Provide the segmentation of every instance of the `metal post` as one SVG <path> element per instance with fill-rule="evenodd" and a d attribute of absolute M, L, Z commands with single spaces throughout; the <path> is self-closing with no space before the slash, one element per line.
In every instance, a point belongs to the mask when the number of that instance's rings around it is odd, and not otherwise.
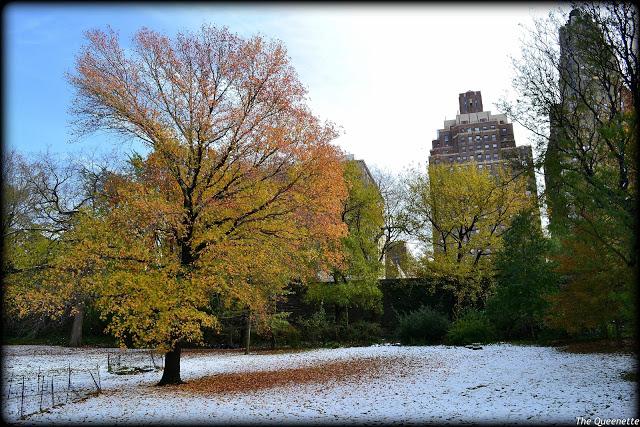
<path fill-rule="evenodd" d="M 25 380 L 24 376 L 23 374 L 22 381 L 22 388 L 21 397 L 20 414 L 20 418 L 23 418 L 23 412 L 24 398 Z"/>
<path fill-rule="evenodd" d="M 45 377 L 43 373 L 42 383 L 40 384 L 39 385 L 40 391 L 40 411 L 42 411 L 43 395 L 44 389 Z"/>
<path fill-rule="evenodd" d="M 54 393 L 54 377 L 52 373 L 51 382 L 51 390 L 52 406 L 55 406 Z"/>
<path fill-rule="evenodd" d="M 99 366 L 98 364 L 96 365 L 98 381 L 98 387 L 100 391 L 101 389 L 101 380 Z"/>
<path fill-rule="evenodd" d="M 69 400 L 69 394 L 71 383 L 71 371 L 70 364 L 69 362 L 68 369 L 68 386 L 66 396 L 66 402 L 70 401 Z"/>
<path fill-rule="evenodd" d="M 8 392 L 7 399 L 11 398 L 10 397 L 11 387 L 13 377 L 13 373 L 12 373 L 10 378 L 9 381 L 8 388 Z"/>
<path fill-rule="evenodd" d="M 93 375 L 91 371 L 89 369 L 88 372 L 89 372 L 92 379 L 96 387 L 98 393 L 99 391 L 100 393 L 100 388 Z"/>

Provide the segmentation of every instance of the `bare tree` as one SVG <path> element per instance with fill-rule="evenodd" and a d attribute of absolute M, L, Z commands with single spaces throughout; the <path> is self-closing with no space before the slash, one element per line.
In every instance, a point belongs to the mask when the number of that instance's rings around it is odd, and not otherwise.
<path fill-rule="evenodd" d="M 579 3 L 568 16 L 560 12 L 552 12 L 548 18 L 536 21 L 535 26 L 528 29 L 522 40 L 522 57 L 513 61 L 516 74 L 513 84 L 519 94 L 516 102 L 502 101 L 501 106 L 511 117 L 536 135 L 541 156 L 538 166 L 544 167 L 547 187 L 545 196 L 553 225 L 560 224 L 556 230 L 572 228 L 579 222 L 581 229 L 630 266 L 636 265 L 637 243 L 631 243 L 635 221 L 636 137 L 638 133 L 638 120 L 632 119 L 638 107 L 638 62 L 637 9 L 631 3 Z"/>
<path fill-rule="evenodd" d="M 97 202 L 106 178 L 110 172 L 106 159 L 98 160 L 80 155 L 69 155 L 63 158 L 47 153 L 40 154 L 31 159 L 26 159 L 16 153 L 11 153 L 3 164 L 6 180 L 2 182 L 5 187 L 5 198 L 3 221 L 3 235 L 5 239 L 7 258 L 5 256 L 4 273 L 14 277 L 26 293 L 38 283 L 33 273 L 52 268 L 56 261 L 57 247 L 67 243 L 68 237 L 76 222 L 76 216 L 83 210 L 97 211 Z M 62 310 L 73 317 L 73 321 L 69 344 L 74 347 L 82 344 L 82 327 L 86 305 L 92 299 L 91 295 L 78 288 L 76 292 L 67 295 L 68 299 L 57 304 L 25 304 L 26 309 L 44 317 Z M 20 267 L 11 262 L 25 241 L 32 240 L 35 236 L 40 236 L 49 248 L 38 256 L 34 253 L 23 256 Z"/>
<path fill-rule="evenodd" d="M 402 175 L 396 175 L 389 171 L 373 168 L 372 173 L 384 202 L 384 208 L 383 212 L 384 224 L 380 231 L 378 238 L 381 242 L 381 251 L 379 260 L 382 261 L 389 249 L 397 242 L 409 239 L 410 237 L 409 223 L 406 211 L 406 206 L 409 202 L 406 184 Z"/>

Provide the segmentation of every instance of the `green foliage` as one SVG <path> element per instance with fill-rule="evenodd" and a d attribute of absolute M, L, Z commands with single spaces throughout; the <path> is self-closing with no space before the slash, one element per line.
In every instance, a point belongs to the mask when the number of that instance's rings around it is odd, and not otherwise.
<path fill-rule="evenodd" d="M 379 288 L 377 280 L 371 281 L 353 280 L 353 281 L 333 283 L 329 282 L 319 283 L 309 283 L 305 299 L 309 302 L 322 302 L 329 305 L 336 305 L 342 307 L 352 307 L 356 306 L 366 309 L 370 309 L 376 312 L 381 312 L 381 308 L 382 293 Z"/>
<path fill-rule="evenodd" d="M 344 178 L 348 188 L 348 197 L 343 206 L 342 218 L 348 227 L 348 235 L 342 239 L 347 261 L 347 269 L 336 272 L 346 278 L 359 280 L 370 283 L 377 281 L 381 271 L 381 264 L 379 260 L 380 252 L 378 241 L 380 230 L 384 224 L 383 213 L 383 200 L 375 183 L 369 181 L 363 165 L 356 161 L 347 161 L 344 166 Z"/>
<path fill-rule="evenodd" d="M 510 229 L 504 235 L 504 248 L 496 255 L 495 266 L 497 274 L 495 294 L 487 301 L 487 314 L 497 329 L 500 336 L 507 338 L 522 338 L 526 336 L 535 338 L 536 334 L 543 326 L 543 320 L 549 305 L 546 297 L 557 289 L 559 278 L 554 269 L 556 264 L 548 259 L 553 249 L 551 240 L 543 236 L 538 222 L 530 211 L 519 215 L 515 218 Z"/>
<path fill-rule="evenodd" d="M 446 343 L 454 345 L 464 345 L 474 343 L 487 343 L 495 340 L 496 334 L 495 330 L 483 312 L 475 310 L 469 310 L 460 318 L 453 322 L 446 336 Z"/>
<path fill-rule="evenodd" d="M 449 325 L 449 321 L 446 316 L 428 307 L 423 306 L 417 310 L 399 316 L 396 334 L 402 343 L 411 345 L 422 344 L 432 344 L 440 342 L 447 332 Z"/>
<path fill-rule="evenodd" d="M 420 277 L 430 278 L 434 292 L 440 292 L 450 296 L 453 301 L 452 313 L 454 317 L 466 309 L 484 306 L 486 300 L 492 292 L 494 285 L 492 266 L 489 259 L 484 260 L 484 268 L 475 268 L 465 264 L 451 263 L 440 260 L 429 260 L 423 257 L 419 271 Z"/>
<path fill-rule="evenodd" d="M 363 345 L 376 343 L 380 341 L 383 335 L 383 331 L 379 323 L 364 321 L 357 321 L 344 327 L 344 331 L 340 334 L 341 340 L 353 344 L 358 344 Z"/>
<path fill-rule="evenodd" d="M 296 347 L 300 346 L 301 340 L 301 332 L 286 319 L 280 316 L 273 316 L 271 323 L 271 332 L 277 346 L 287 346 Z"/>
<path fill-rule="evenodd" d="M 379 259 L 380 253 L 378 242 L 380 230 L 384 224 L 383 213 L 383 201 L 376 185 L 368 180 L 368 177 L 360 163 L 356 161 L 346 161 L 344 165 L 344 177 L 349 192 L 343 206 L 342 219 L 348 228 L 348 235 L 342 238 L 342 248 L 345 259 L 343 265 L 335 267 L 332 273 L 334 283 L 311 283 L 305 298 L 310 302 L 318 302 L 345 307 L 358 307 L 380 311 L 382 295 L 378 287 L 378 279 L 382 271 L 382 265 Z"/>
<path fill-rule="evenodd" d="M 471 307 L 483 306 L 492 288 L 494 273 L 492 255 L 502 247 L 502 231 L 508 228 L 513 217 L 523 210 L 532 207 L 533 199 L 526 194 L 527 186 L 527 175 L 514 177 L 508 167 L 498 168 L 494 176 L 487 169 L 480 169 L 473 163 L 457 165 L 431 165 L 427 175 L 416 174 L 408 181 L 409 195 L 414 202 L 408 206 L 408 214 L 415 237 L 425 246 L 424 254 L 417 268 L 419 277 L 433 277 L 455 297 L 455 313 Z"/>
<path fill-rule="evenodd" d="M 640 132 L 638 119 L 638 67 L 635 31 L 637 24 L 637 8 L 624 2 L 584 2 L 573 5 L 569 17 L 563 12 L 553 13 L 536 24 L 522 39 L 522 59 L 514 62 L 516 73 L 513 83 L 518 94 L 516 103 L 503 102 L 501 109 L 541 137 L 539 147 L 544 159 L 546 198 L 549 213 L 551 234 L 560 242 L 561 250 L 553 256 L 563 281 L 556 294 L 549 296 L 547 324 L 575 336 L 605 335 L 612 329 L 619 340 L 634 327 L 637 273 L 637 149 L 637 137 Z M 558 33 L 565 44 L 563 49 L 558 49 Z"/>
<path fill-rule="evenodd" d="M 328 321 L 324 308 L 321 306 L 319 310 L 306 319 L 302 319 L 299 324 L 302 340 L 307 342 L 320 343 L 324 343 L 326 342 L 335 336 L 335 329 L 331 322 Z"/>

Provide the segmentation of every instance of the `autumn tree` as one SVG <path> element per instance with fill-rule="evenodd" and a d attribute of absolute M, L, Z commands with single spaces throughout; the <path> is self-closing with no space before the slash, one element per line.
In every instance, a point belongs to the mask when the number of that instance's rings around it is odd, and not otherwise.
<path fill-rule="evenodd" d="M 84 235 L 91 232 L 88 218 L 99 215 L 100 208 L 98 199 L 101 186 L 105 179 L 106 163 L 88 159 L 82 163 L 78 157 L 69 156 L 62 160 L 49 153 L 41 155 L 30 161 L 12 152 L 12 158 L 5 163 L 7 170 L 5 209 L 5 253 L 3 269 L 6 278 L 5 289 L 10 308 L 19 317 L 30 315 L 49 317 L 54 319 L 69 316 L 74 318 L 69 342 L 70 346 L 80 346 L 82 339 L 82 327 L 85 309 L 94 299 L 93 288 L 84 281 L 94 273 L 91 256 L 85 256 Z"/>
<path fill-rule="evenodd" d="M 263 296 L 283 286 L 290 278 L 307 277 L 339 259 L 339 239 L 345 231 L 339 215 L 346 194 L 338 150 L 329 143 L 337 134 L 331 124 L 321 122 L 307 109 L 305 92 L 281 44 L 254 37 L 245 40 L 227 30 L 204 25 L 196 34 L 179 34 L 173 39 L 145 28 L 136 33 L 130 46 L 121 46 L 116 33 L 96 30 L 87 33 L 87 43 L 78 56 L 75 71 L 68 79 L 77 91 L 73 107 L 76 129 L 81 133 L 107 130 L 142 142 L 150 152 L 138 160 L 135 174 L 111 182 L 112 213 L 106 220 L 111 231 L 106 236 L 113 261 L 100 293 L 99 308 L 110 319 L 109 330 L 121 339 L 127 336 L 137 345 L 152 345 L 166 351 L 165 368 L 160 384 L 180 383 L 180 356 L 183 343 L 202 340 L 202 326 L 215 326 L 217 318 L 206 310 L 212 293 L 251 307 L 263 304 Z"/>
<path fill-rule="evenodd" d="M 611 300 L 610 293 L 617 289 L 621 300 L 629 298 L 628 289 L 632 288 L 633 272 L 637 267 L 638 241 L 637 224 L 637 150 L 639 92 L 638 17 L 637 8 L 631 3 L 587 3 L 573 4 L 571 13 L 552 12 L 548 18 L 538 20 L 523 39 L 522 57 L 514 60 L 515 75 L 514 86 L 519 95 L 517 102 L 503 101 L 503 108 L 517 121 L 537 135 L 546 182 L 546 200 L 550 218 L 550 231 L 561 241 L 566 257 L 561 259 L 562 270 L 568 279 L 566 298 L 559 295 L 557 301 L 564 301 L 562 309 L 555 309 L 568 315 L 563 323 L 568 330 L 577 331 L 583 323 L 576 318 L 575 313 L 583 313 L 585 298 L 572 297 L 582 292 L 595 303 L 600 289 L 602 300 L 592 307 Z M 618 304 L 615 309 L 618 319 L 627 318 L 625 304 Z M 588 289 L 587 285 L 595 276 L 606 282 Z M 585 243 L 593 252 L 588 257 Z M 569 265 L 576 269 L 573 274 L 568 271 Z M 609 273 L 600 269 L 607 264 Z"/>
<path fill-rule="evenodd" d="M 502 247 L 502 236 L 509 227 L 512 219 L 518 212 L 535 207 L 534 200 L 527 193 L 527 175 L 513 175 L 507 165 L 497 169 L 494 177 L 489 171 L 478 168 L 475 163 L 446 165 L 431 165 L 427 175 L 416 173 L 408 180 L 408 194 L 413 203 L 408 206 L 408 214 L 414 235 L 421 244 L 424 253 L 421 264 L 422 274 L 431 276 L 443 283 L 443 287 L 451 292 L 456 297 L 456 312 L 465 306 L 484 302 L 488 293 L 493 271 L 491 256 Z"/>
<path fill-rule="evenodd" d="M 348 307 L 360 307 L 378 310 L 382 294 L 378 287 L 378 280 L 382 272 L 380 234 L 383 224 L 383 200 L 377 186 L 364 162 L 355 160 L 345 160 L 344 165 L 344 177 L 348 190 L 348 196 L 342 205 L 341 218 L 348 228 L 348 234 L 342 238 L 342 248 L 345 258 L 341 264 L 333 265 L 329 273 L 331 282 L 317 283 L 309 286 L 306 296 L 309 300 L 334 305 L 339 313 L 335 317 L 343 317 L 348 325 Z"/>

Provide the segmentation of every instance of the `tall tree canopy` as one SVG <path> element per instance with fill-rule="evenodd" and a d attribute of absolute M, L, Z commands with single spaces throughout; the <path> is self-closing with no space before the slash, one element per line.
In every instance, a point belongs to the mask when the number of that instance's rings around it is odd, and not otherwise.
<path fill-rule="evenodd" d="M 261 298 L 293 277 L 305 277 L 340 260 L 340 239 L 346 231 L 339 215 L 346 195 L 339 152 L 330 142 L 337 135 L 331 123 L 322 123 L 307 109 L 304 89 L 288 59 L 283 44 L 254 37 L 245 40 L 227 30 L 204 25 L 197 34 L 179 34 L 174 40 L 143 27 L 134 37 L 130 48 L 122 48 L 115 32 L 90 31 L 69 80 L 78 92 L 73 107 L 76 128 L 80 133 L 108 130 L 143 141 L 150 153 L 133 160 L 134 172 L 128 176 L 114 177 L 108 190 L 113 212 L 104 220 L 109 223 L 106 249 L 115 261 L 101 291 L 100 308 L 111 319 L 110 330 L 120 337 L 130 336 L 137 344 L 155 345 L 168 351 L 161 384 L 180 382 L 180 343 L 202 339 L 201 326 L 214 326 L 217 320 L 206 309 L 212 292 L 251 306 L 262 304 Z"/>
<path fill-rule="evenodd" d="M 538 136 L 546 183 L 546 199 L 550 217 L 550 231 L 562 241 L 562 255 L 558 259 L 561 270 L 568 282 L 560 291 L 551 310 L 556 324 L 572 332 L 614 322 L 616 327 L 630 317 L 629 304 L 633 297 L 638 250 L 637 215 L 637 137 L 640 130 L 637 114 L 640 103 L 638 81 L 640 74 L 638 47 L 638 8 L 630 3 L 585 2 L 573 5 L 573 10 L 568 14 L 552 12 L 548 18 L 538 20 L 523 39 L 522 58 L 514 60 L 515 75 L 514 86 L 519 95 L 516 103 L 504 102 L 503 107 L 511 116 Z M 608 307 L 606 316 L 601 307 Z"/>
<path fill-rule="evenodd" d="M 489 171 L 477 168 L 475 163 L 452 165 L 431 165 L 427 175 L 416 174 L 408 180 L 409 195 L 413 203 L 408 206 L 409 225 L 425 250 L 422 265 L 426 271 L 422 273 L 442 278 L 456 298 L 458 308 L 484 300 L 487 295 L 488 280 L 493 274 L 490 256 L 502 247 L 502 236 L 509 227 L 512 219 L 517 213 L 534 207 L 534 199 L 527 194 L 527 176 L 521 174 L 514 177 L 507 166 L 498 169 L 494 177 Z"/>
<path fill-rule="evenodd" d="M 94 234 L 92 219 L 101 214 L 104 208 L 100 199 L 100 192 L 106 178 L 106 164 L 70 156 L 61 159 L 47 153 L 29 160 L 12 152 L 3 161 L 5 194 L 3 222 L 5 251 L 3 262 L 8 310 L 19 318 L 32 314 L 37 316 L 55 318 L 70 315 L 74 317 L 70 345 L 77 346 L 81 344 L 84 307 L 95 299 L 94 289 L 91 285 L 93 274 L 102 268 L 95 265 L 99 260 L 91 257 L 86 251 L 87 237 Z"/>
<path fill-rule="evenodd" d="M 369 174 L 363 161 L 346 160 L 344 164 L 344 178 L 348 188 L 348 196 L 342 205 L 341 218 L 348 228 L 348 234 L 342 238 L 343 252 L 345 256 L 344 262 L 332 266 L 330 273 L 333 283 L 317 283 L 309 287 L 307 297 L 313 301 L 320 301 L 344 308 L 348 318 L 348 307 L 379 308 L 382 294 L 378 287 L 378 280 L 382 272 L 380 235 L 384 224 L 383 213 L 383 199 L 375 182 Z"/>

